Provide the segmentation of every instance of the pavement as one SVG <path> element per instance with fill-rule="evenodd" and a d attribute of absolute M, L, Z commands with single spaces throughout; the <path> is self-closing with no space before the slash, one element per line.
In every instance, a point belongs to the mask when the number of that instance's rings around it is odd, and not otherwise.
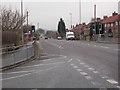
<path fill-rule="evenodd" d="M 118 44 L 107 44 L 91 42 L 77 41 L 73 41 L 59 40 L 49 39 L 47 40 L 41 39 L 40 45 L 41 44 L 42 53 L 41 59 L 37 59 L 35 60 L 20 66 L 13 69 L 8 70 L 1 73 L 2 77 L 0 80 L 2 81 L 2 87 L 5 88 L 103 88 L 99 90 L 105 90 L 105 88 L 116 88 L 116 90 L 120 87 L 118 84 L 118 53 L 119 49 L 118 48 Z"/>

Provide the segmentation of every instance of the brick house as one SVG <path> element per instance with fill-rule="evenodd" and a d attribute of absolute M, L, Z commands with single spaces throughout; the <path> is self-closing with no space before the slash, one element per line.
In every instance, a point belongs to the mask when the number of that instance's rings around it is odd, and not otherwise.
<path fill-rule="evenodd" d="M 105 16 L 102 22 L 104 25 L 105 34 L 106 33 L 112 33 L 113 35 L 113 37 L 118 37 L 120 34 L 120 30 L 119 32 L 120 28 L 120 14 L 119 14 L 115 12 L 111 14 L 113 15 L 109 17 L 106 16 L 106 18 Z"/>
<path fill-rule="evenodd" d="M 88 25 L 87 25 L 84 23 L 80 24 L 78 24 L 72 29 L 69 31 L 73 31 L 75 35 L 75 37 L 77 40 L 82 39 L 86 39 L 86 36 L 90 35 L 89 34 Z"/>

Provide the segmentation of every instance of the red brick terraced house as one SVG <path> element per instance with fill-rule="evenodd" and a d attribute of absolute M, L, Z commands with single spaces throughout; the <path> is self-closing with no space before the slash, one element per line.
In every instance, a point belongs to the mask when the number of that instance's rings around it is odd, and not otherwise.
<path fill-rule="evenodd" d="M 75 35 L 75 39 L 80 40 L 78 39 L 83 39 L 85 34 L 86 34 L 87 28 L 87 26 L 84 22 L 83 24 L 79 24 L 77 25 L 72 29 L 70 31 L 74 32 Z"/>
<path fill-rule="evenodd" d="M 105 20 L 104 18 L 102 22 L 104 24 L 104 28 L 106 33 L 112 32 L 114 38 L 118 38 L 119 37 L 120 39 L 120 14 L 119 14 L 115 12 L 111 14 L 113 15 L 109 17 L 106 16 Z"/>

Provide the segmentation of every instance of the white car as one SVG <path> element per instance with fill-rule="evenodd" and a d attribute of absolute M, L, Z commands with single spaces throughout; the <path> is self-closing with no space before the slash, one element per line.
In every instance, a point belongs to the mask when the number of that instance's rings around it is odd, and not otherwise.
<path fill-rule="evenodd" d="M 57 39 L 60 40 L 63 38 L 59 36 L 58 35 Z"/>

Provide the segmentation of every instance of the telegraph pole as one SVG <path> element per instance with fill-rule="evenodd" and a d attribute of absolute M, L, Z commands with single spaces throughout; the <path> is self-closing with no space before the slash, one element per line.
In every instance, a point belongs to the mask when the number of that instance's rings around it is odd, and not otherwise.
<path fill-rule="evenodd" d="M 95 35 L 96 33 L 96 5 L 94 5 L 94 23 Z"/>
<path fill-rule="evenodd" d="M 29 12 L 27 10 L 27 33 L 29 33 L 28 22 L 28 14 Z"/>
<path fill-rule="evenodd" d="M 24 39 L 23 26 L 23 1 L 21 0 L 21 25 L 22 37 L 22 42 L 24 45 Z"/>

